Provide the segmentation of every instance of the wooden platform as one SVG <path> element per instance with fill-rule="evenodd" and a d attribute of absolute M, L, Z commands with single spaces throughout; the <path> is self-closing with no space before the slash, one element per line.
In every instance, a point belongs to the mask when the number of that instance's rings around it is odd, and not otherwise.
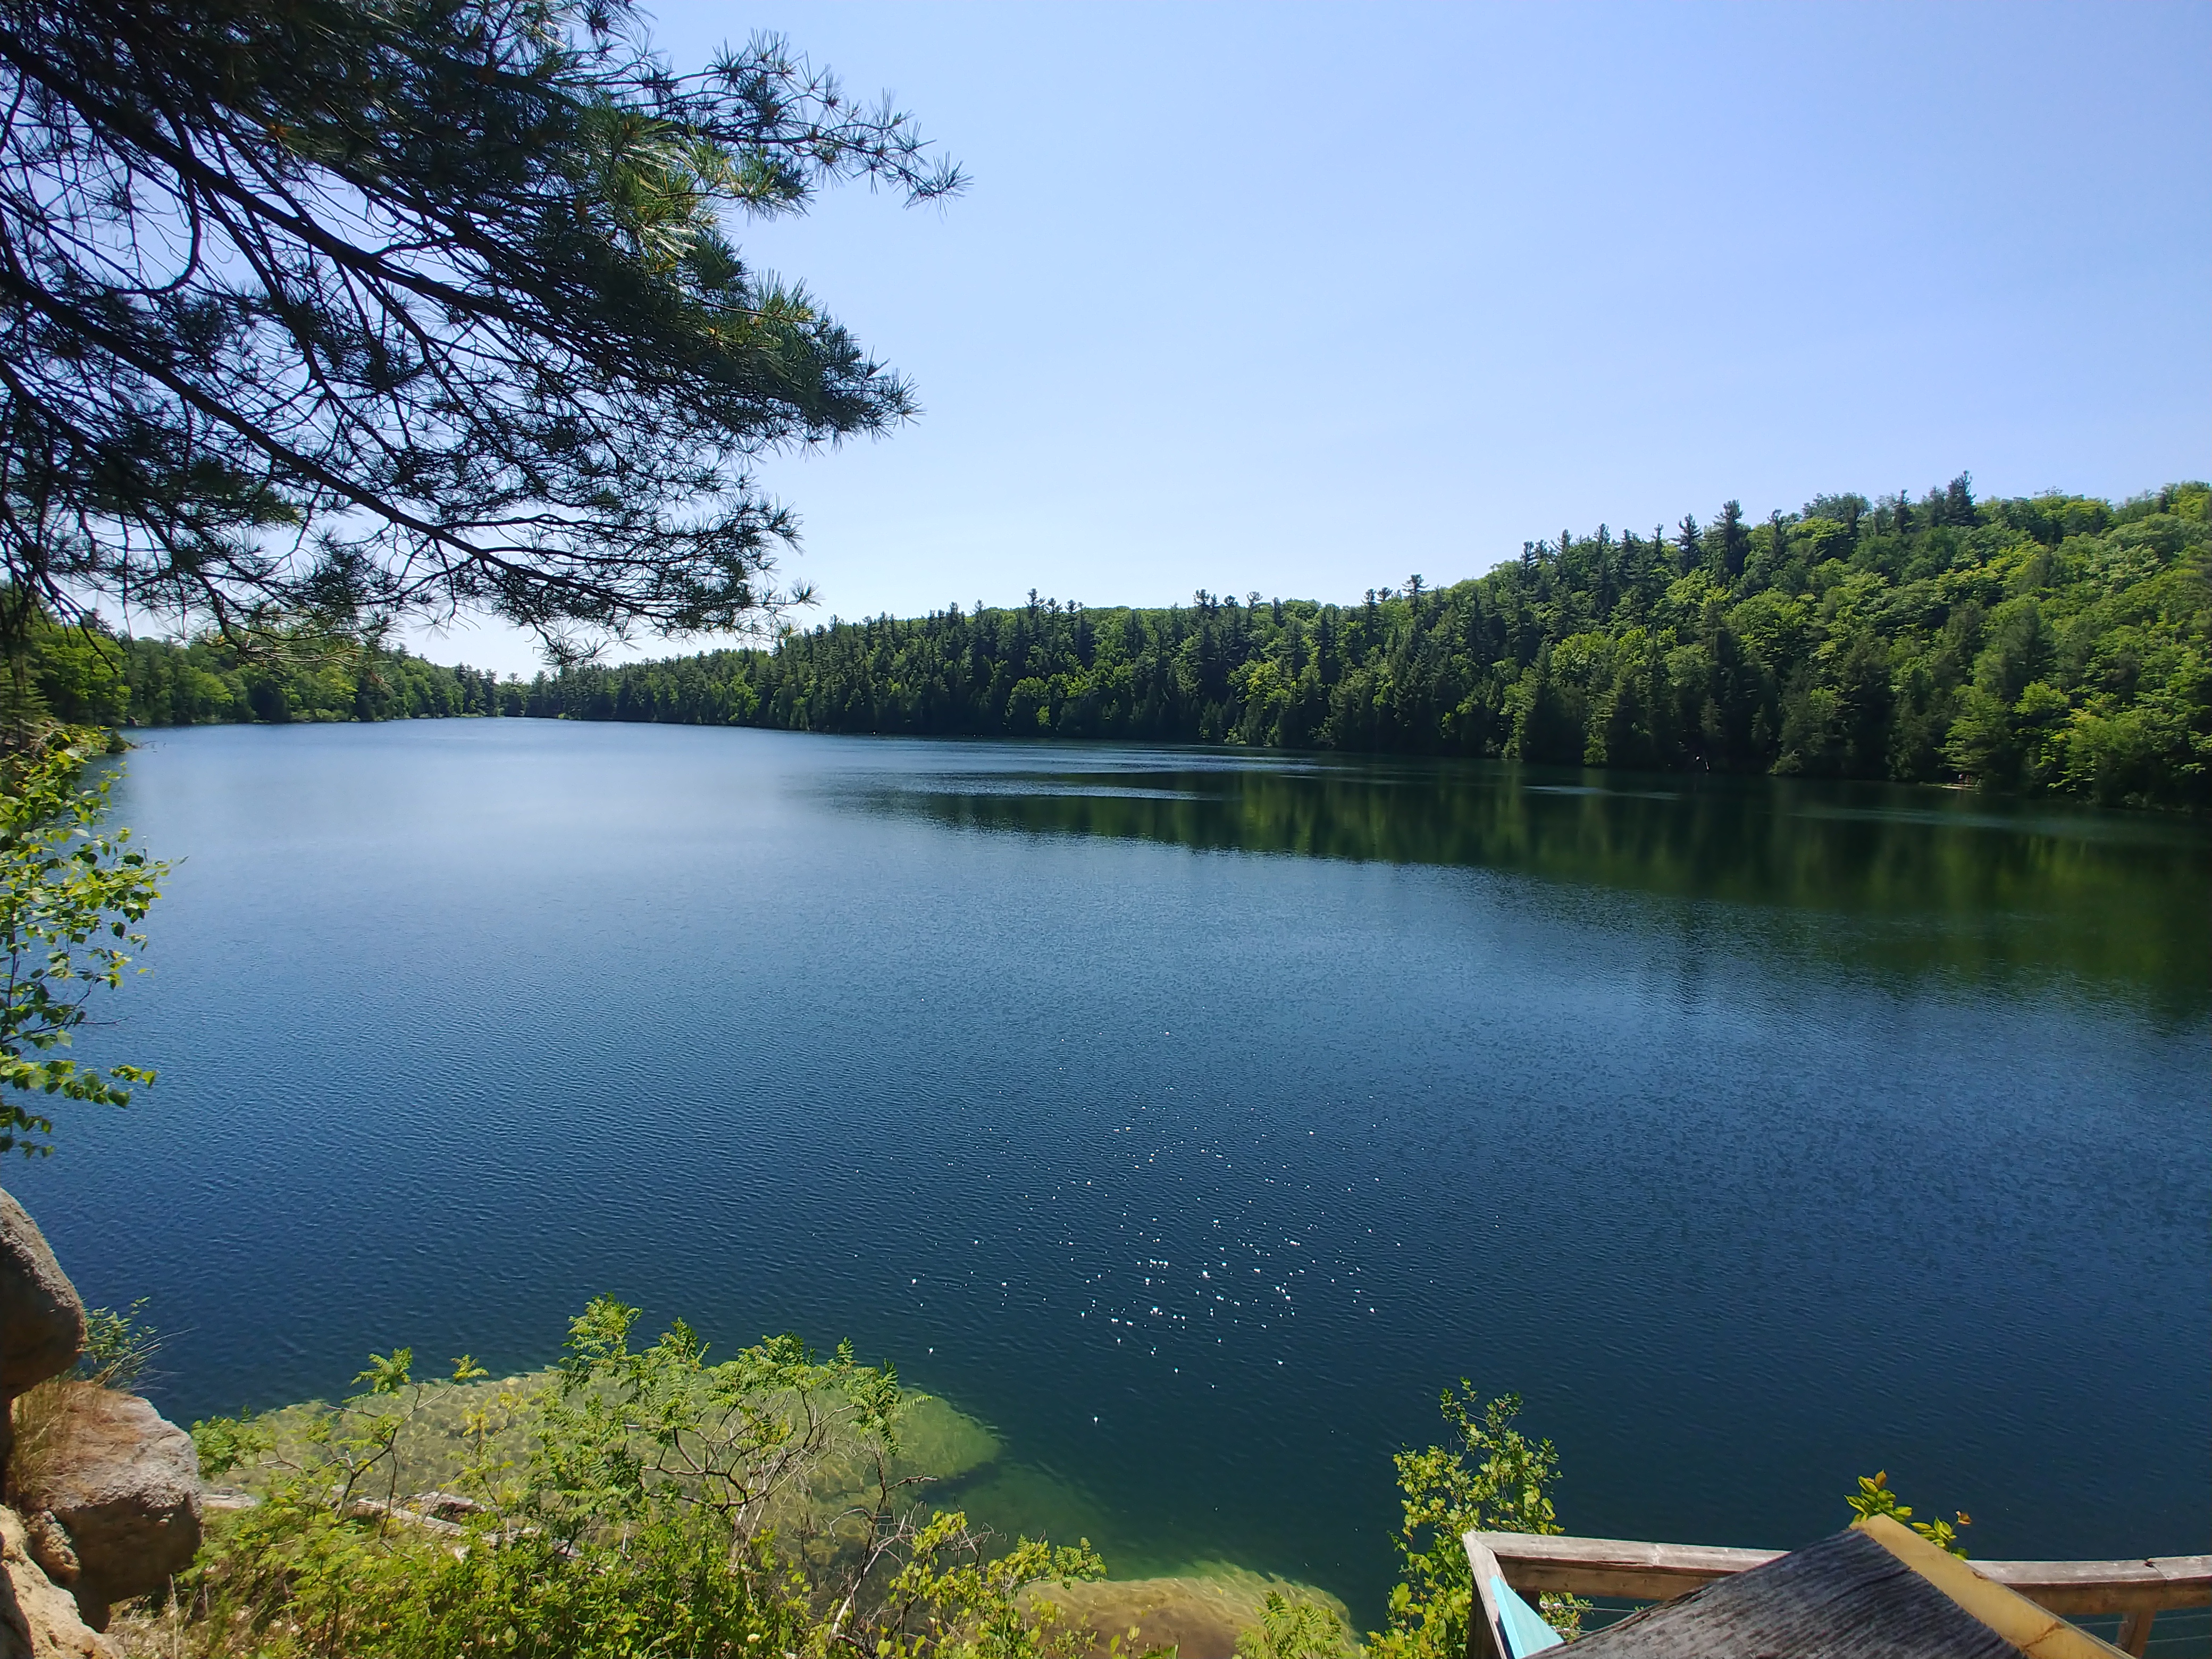
<path fill-rule="evenodd" d="M 2069 1659 L 2141 1650 L 2158 1608 L 2212 1603 L 2212 1558 L 2193 1557 L 2125 1562 L 1966 1562 L 1949 1556 L 1887 1518 L 1876 1518 L 1795 1553 L 1471 1532 L 1466 1540 L 1482 1614 L 1471 1621 L 1469 1659 L 1516 1659 L 1534 1650 L 1516 1600 L 1550 1592 L 1656 1600 L 1659 1604 L 1572 1644 L 1595 1656 L 1704 1656 L 1712 1659 L 1838 1659 L 1875 1653 Z M 2098 1640 L 2056 1615 L 2126 1613 L 2121 1650 Z"/>
<path fill-rule="evenodd" d="M 1496 1557 L 1509 1584 L 1526 1595 L 1552 1592 L 1641 1600 L 1664 1600 L 1779 1558 L 1779 1551 L 1499 1532 L 1474 1534 Z M 2151 1612 L 2171 1607 L 2212 1606 L 2212 1555 L 2106 1560 L 1975 1560 L 1976 1570 L 2053 1612 L 2072 1617 Z"/>
<path fill-rule="evenodd" d="M 2021 1659 L 2021 1650 L 1987 1626 L 1863 1533 L 1845 1531 L 1745 1573 L 1729 1577 L 1627 1619 L 1572 1644 L 1592 1659 L 1632 1655 L 1645 1659 Z"/>

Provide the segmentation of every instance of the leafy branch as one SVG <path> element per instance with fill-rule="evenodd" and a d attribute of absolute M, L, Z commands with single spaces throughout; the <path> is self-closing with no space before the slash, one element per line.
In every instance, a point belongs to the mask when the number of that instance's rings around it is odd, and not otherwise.
<path fill-rule="evenodd" d="M 1958 1534 L 1971 1524 L 1971 1517 L 1963 1510 L 1956 1511 L 1954 1522 L 1912 1520 L 1913 1509 L 1899 1502 L 1894 1491 L 1887 1485 L 1886 1471 L 1880 1471 L 1873 1477 L 1858 1477 L 1858 1491 L 1846 1499 L 1855 1516 L 1886 1516 L 1910 1524 L 1915 1533 L 1952 1554 L 1964 1558 L 1967 1553 Z"/>
<path fill-rule="evenodd" d="M 0 1152 L 49 1153 L 53 1125 L 40 1097 L 112 1106 L 128 1105 L 134 1087 L 153 1083 L 155 1073 L 136 1066 L 86 1066 L 60 1054 L 88 1018 L 89 1000 L 100 991 L 118 989 L 146 936 L 134 930 L 156 898 L 168 868 L 132 847 L 128 828 L 107 829 L 104 823 L 114 773 L 82 782 L 82 767 L 105 744 L 104 733 L 64 730 L 53 741 L 0 761 Z"/>

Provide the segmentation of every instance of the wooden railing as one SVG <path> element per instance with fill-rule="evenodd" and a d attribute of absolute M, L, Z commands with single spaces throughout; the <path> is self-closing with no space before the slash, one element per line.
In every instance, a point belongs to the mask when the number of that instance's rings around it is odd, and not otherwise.
<path fill-rule="evenodd" d="M 1718 1578 L 1763 1565 L 1784 1553 L 1777 1551 L 1505 1533 L 1473 1534 L 1496 1556 L 1506 1583 L 1529 1598 L 1546 1592 L 1647 1601 L 1667 1601 Z M 2170 1608 L 2212 1605 L 2212 1555 L 2110 1561 L 1972 1561 L 1976 1571 L 2063 1618 L 2122 1614 L 2118 1646 L 2130 1655 L 2142 1655 L 2157 1612 Z"/>

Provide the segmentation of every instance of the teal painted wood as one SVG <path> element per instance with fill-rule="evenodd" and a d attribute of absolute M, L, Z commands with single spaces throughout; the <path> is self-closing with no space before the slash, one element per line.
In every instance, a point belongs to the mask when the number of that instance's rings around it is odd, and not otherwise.
<path fill-rule="evenodd" d="M 1499 1612 L 1507 1652 L 1505 1659 L 1527 1659 L 1528 1656 L 1563 1644 L 1561 1637 L 1498 1576 L 1492 1576 L 1492 1594 Z"/>

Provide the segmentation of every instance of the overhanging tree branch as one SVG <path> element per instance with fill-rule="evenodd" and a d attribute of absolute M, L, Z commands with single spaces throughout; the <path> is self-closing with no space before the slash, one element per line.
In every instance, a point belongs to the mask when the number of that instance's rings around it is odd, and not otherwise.
<path fill-rule="evenodd" d="M 794 524 L 750 481 L 750 457 L 887 429 L 913 414 L 912 392 L 799 290 L 749 270 L 726 230 L 732 220 L 801 210 L 823 185 L 861 177 L 927 202 L 961 188 L 958 170 L 931 159 L 906 114 L 849 105 L 835 82 L 767 37 L 684 77 L 657 59 L 629 7 L 554 0 L 205 0 L 0 1 L 0 547 L 9 590 L 69 611 L 113 597 L 239 630 L 299 623 L 373 631 L 402 615 L 484 607 L 538 630 L 555 649 L 578 635 L 726 629 L 774 610 L 773 554 Z M 0 636 L 21 637 L 20 607 L 0 604 Z"/>

